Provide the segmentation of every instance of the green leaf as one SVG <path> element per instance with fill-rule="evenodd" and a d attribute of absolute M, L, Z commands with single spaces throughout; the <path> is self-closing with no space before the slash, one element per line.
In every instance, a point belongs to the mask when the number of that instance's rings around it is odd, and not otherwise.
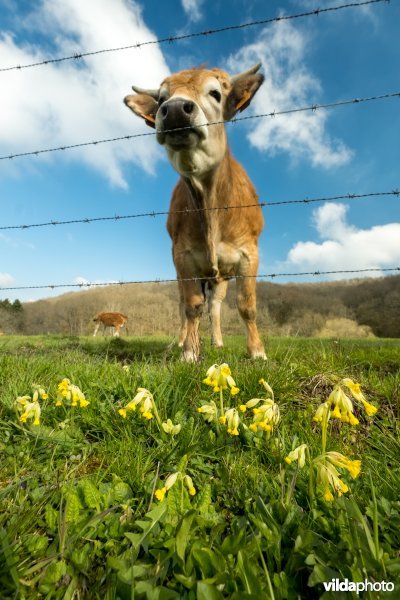
<path fill-rule="evenodd" d="M 98 512 L 100 512 L 100 509 L 102 497 L 100 493 L 94 484 L 89 480 L 84 480 L 80 485 L 82 490 L 85 503 L 87 507 L 94 509 Z"/>
<path fill-rule="evenodd" d="M 251 594 L 257 595 L 262 597 L 262 591 L 259 578 L 256 573 L 254 569 L 254 559 L 250 560 L 245 551 L 239 550 L 237 557 L 237 566 L 239 574 L 243 582 L 244 587 L 247 592 Z"/>
<path fill-rule="evenodd" d="M 117 502 L 122 502 L 132 498 L 133 496 L 132 490 L 128 484 L 122 481 L 118 481 L 112 485 L 112 489 L 113 495 L 113 499 Z"/>
<path fill-rule="evenodd" d="M 191 552 L 191 556 L 195 565 L 201 570 L 204 579 L 211 578 L 216 574 L 221 573 L 225 570 L 225 562 L 222 557 L 218 557 L 216 553 L 209 548 L 193 548 Z"/>
<path fill-rule="evenodd" d="M 338 572 L 326 566 L 320 564 L 316 564 L 308 580 L 308 586 L 312 587 L 317 584 L 329 581 L 340 576 Z"/>
<path fill-rule="evenodd" d="M 228 536 L 224 538 L 223 542 L 220 549 L 224 555 L 230 555 L 228 554 L 236 555 L 241 548 L 243 547 L 246 534 L 245 528 L 241 528 L 237 534 Z"/>
<path fill-rule="evenodd" d="M 186 548 L 189 540 L 193 521 L 195 516 L 195 511 L 193 510 L 187 513 L 183 518 L 179 524 L 177 528 L 175 542 L 176 540 L 176 551 L 179 558 L 184 562 Z"/>
<path fill-rule="evenodd" d="M 55 533 L 57 529 L 58 516 L 58 512 L 49 504 L 46 504 L 45 509 L 45 518 L 46 524 L 48 528 L 51 533 Z"/>
<path fill-rule="evenodd" d="M 205 484 L 202 489 L 199 493 L 197 497 L 195 505 L 197 509 L 200 513 L 204 513 L 208 512 L 211 502 L 212 498 L 211 493 L 211 484 Z"/>
<path fill-rule="evenodd" d="M 75 491 L 71 491 L 68 495 L 65 510 L 65 521 L 68 523 L 74 523 L 78 521 L 80 517 L 82 508 L 83 508 L 79 498 Z"/>
<path fill-rule="evenodd" d="M 214 586 L 208 583 L 200 580 L 197 584 L 197 600 L 223 600 L 223 596 L 221 592 Z"/>
<path fill-rule="evenodd" d="M 168 491 L 167 498 L 168 512 L 172 515 L 180 515 L 187 511 L 191 509 L 191 505 L 188 492 L 182 481 L 177 481 L 173 487 Z"/>

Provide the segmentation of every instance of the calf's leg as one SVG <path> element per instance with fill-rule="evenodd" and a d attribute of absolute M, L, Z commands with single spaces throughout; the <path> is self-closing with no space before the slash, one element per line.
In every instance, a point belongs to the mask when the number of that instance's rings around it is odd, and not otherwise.
<path fill-rule="evenodd" d="M 251 358 L 259 358 L 266 359 L 265 349 L 260 339 L 256 323 L 256 277 L 258 266 L 258 257 L 254 256 L 248 262 L 245 269 L 242 269 L 240 275 L 236 280 L 237 304 L 239 312 L 245 324 L 247 332 L 247 346 L 248 352 Z"/>
<path fill-rule="evenodd" d="M 208 298 L 208 310 L 211 323 L 211 341 L 212 345 L 218 348 L 223 347 L 223 342 L 221 330 L 221 322 L 220 317 L 221 309 L 221 305 L 226 295 L 228 284 L 228 280 L 224 280 L 217 283 L 212 284 Z"/>
<path fill-rule="evenodd" d="M 187 320 L 186 329 L 186 336 L 183 343 L 183 360 L 187 362 L 195 362 L 199 360 L 200 352 L 200 346 L 198 330 L 201 315 L 203 311 L 205 298 L 200 281 L 185 281 L 180 282 L 182 286 L 186 320 Z"/>

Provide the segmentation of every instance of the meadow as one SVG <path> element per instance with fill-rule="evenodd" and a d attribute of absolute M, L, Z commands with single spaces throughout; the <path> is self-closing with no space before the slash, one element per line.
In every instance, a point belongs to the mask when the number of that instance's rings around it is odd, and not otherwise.
<path fill-rule="evenodd" d="M 2 336 L 0 343 L 0 595 L 1 599 L 214 600 L 229 598 L 236 600 L 361 597 L 368 598 L 399 598 L 400 580 L 400 448 L 399 425 L 400 397 L 400 341 L 383 339 L 327 340 L 308 338 L 272 338 L 267 341 L 268 362 L 253 362 L 246 358 L 242 337 L 227 337 L 224 351 L 213 349 L 205 339 L 201 364 L 182 364 L 179 349 L 170 344 L 171 338 L 103 338 L 48 336 Z M 393 582 L 394 591 L 326 592 L 323 583 L 334 580 L 357 582 Z M 209 371 L 212 364 L 230 366 Z"/>

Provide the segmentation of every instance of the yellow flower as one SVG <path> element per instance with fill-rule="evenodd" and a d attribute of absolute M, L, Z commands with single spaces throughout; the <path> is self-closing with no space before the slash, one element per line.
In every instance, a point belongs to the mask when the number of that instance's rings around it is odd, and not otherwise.
<path fill-rule="evenodd" d="M 141 409 L 142 415 L 142 416 L 148 420 L 151 420 L 153 418 L 153 414 L 149 411 L 146 411 Z"/>
<path fill-rule="evenodd" d="M 259 381 L 260 384 L 263 385 L 263 386 L 270 395 L 271 395 L 272 399 L 274 399 L 274 393 L 270 385 L 262 378 Z"/>
<path fill-rule="evenodd" d="M 240 423 L 240 417 L 238 412 L 236 408 L 231 408 L 226 411 L 224 417 L 226 422 L 228 434 L 235 436 L 239 435 L 238 427 Z"/>
<path fill-rule="evenodd" d="M 326 456 L 329 461 L 336 466 L 344 468 L 348 471 L 353 479 L 357 478 L 360 473 L 361 469 L 361 460 L 352 460 L 337 452 L 331 451 L 326 453 Z"/>
<path fill-rule="evenodd" d="M 214 401 L 213 401 L 209 404 L 205 404 L 198 408 L 197 411 L 202 414 L 203 414 L 204 420 L 207 422 L 212 422 L 216 416 L 217 414 L 217 407 Z"/>
<path fill-rule="evenodd" d="M 193 482 L 190 476 L 189 475 L 185 475 L 184 478 L 184 482 L 188 489 L 190 495 L 193 496 L 196 494 L 196 489 L 193 484 Z"/>
<path fill-rule="evenodd" d="M 45 390 L 41 385 L 37 384 L 32 384 L 33 389 L 34 391 L 32 400 L 34 401 L 34 402 L 39 400 L 39 398 L 43 399 L 44 400 L 48 398 L 48 395 Z"/>
<path fill-rule="evenodd" d="M 181 424 L 173 425 L 171 419 L 167 419 L 167 421 L 162 423 L 162 426 L 165 432 L 173 436 L 179 433 L 181 429 Z"/>
<path fill-rule="evenodd" d="M 330 502 L 334 500 L 334 497 L 331 492 L 329 488 L 326 488 L 324 493 L 323 497 L 326 501 Z"/>
<path fill-rule="evenodd" d="M 253 421 L 257 426 L 259 428 L 265 431 L 271 431 L 279 423 L 280 419 L 280 410 L 278 405 L 272 398 L 268 398 L 263 400 L 254 399 L 251 401 L 253 404 L 257 401 L 261 401 L 263 403 L 258 407 L 253 409 L 254 416 Z"/>
<path fill-rule="evenodd" d="M 167 491 L 167 489 L 165 486 L 162 488 L 160 488 L 155 491 L 155 496 L 160 502 L 164 500 L 165 495 Z"/>
<path fill-rule="evenodd" d="M 227 421 L 227 419 L 225 415 L 221 415 L 223 416 L 220 416 L 218 420 L 220 424 L 225 425 Z"/>
<path fill-rule="evenodd" d="M 127 414 L 127 410 L 123 408 L 122 408 L 118 410 L 118 413 L 124 418 L 126 418 Z"/>
<path fill-rule="evenodd" d="M 33 419 L 33 425 L 38 426 L 40 422 L 41 409 L 38 401 L 27 402 L 28 401 L 23 404 L 21 402 L 17 404 L 17 408 L 19 411 L 23 410 L 23 411 L 19 418 L 20 422 L 26 423 L 28 419 Z"/>
<path fill-rule="evenodd" d="M 304 467 L 305 463 L 307 444 L 301 444 L 301 445 L 297 447 L 289 453 L 285 460 L 289 465 L 293 461 L 298 461 L 298 465 L 300 469 Z"/>
<path fill-rule="evenodd" d="M 124 414 L 119 411 L 122 416 L 126 417 L 126 411 L 135 411 L 138 406 L 139 410 L 143 417 L 149 420 L 153 418 L 154 400 L 152 395 L 150 391 L 144 388 L 137 388 L 137 393 L 135 396 L 124 408 L 125 414 Z"/>
<path fill-rule="evenodd" d="M 372 416 L 375 415 L 378 409 L 373 405 L 364 400 L 365 401 L 362 401 L 364 408 L 368 416 Z"/>
<path fill-rule="evenodd" d="M 21 410 L 20 406 L 21 407 L 25 406 L 27 403 L 27 402 L 31 401 L 31 397 L 27 395 L 20 397 L 22 396 L 17 397 L 15 402 L 16 402 L 18 410 Z"/>
<path fill-rule="evenodd" d="M 255 433 L 256 431 L 257 433 L 257 424 L 253 423 L 249 425 L 249 429 Z"/>
<path fill-rule="evenodd" d="M 247 408 L 247 406 L 242 404 L 242 405 L 239 406 L 239 410 L 242 412 L 246 412 Z"/>
<path fill-rule="evenodd" d="M 317 483 L 322 485 L 325 491 L 323 496 L 325 500 L 330 501 L 333 499 L 329 494 L 331 488 L 339 497 L 343 494 L 349 491 L 348 486 L 340 479 L 338 471 L 335 468 L 331 463 L 318 462 L 318 459 L 314 459 L 314 463 L 316 467 L 317 471 Z"/>
<path fill-rule="evenodd" d="M 329 407 L 329 404 L 326 402 L 320 405 L 317 409 L 315 414 L 313 418 L 313 421 L 317 422 L 321 422 L 325 419 L 327 414 L 328 414 L 328 419 L 330 418 L 331 414 Z"/>
<path fill-rule="evenodd" d="M 327 402 L 329 406 L 333 406 L 333 410 L 331 416 L 335 418 L 339 418 L 342 422 L 346 422 L 352 425 L 357 425 L 359 421 L 358 420 L 353 413 L 353 405 L 351 399 L 346 395 L 341 386 L 338 384 L 334 386 L 334 387 L 329 397 Z"/>
<path fill-rule="evenodd" d="M 231 371 L 229 365 L 225 363 L 219 365 L 215 364 L 210 367 L 206 373 L 206 377 L 202 382 L 212 387 L 214 392 L 218 392 L 221 390 L 230 389 L 231 395 L 235 395 L 239 392 L 239 388 L 237 388 L 234 380 L 231 375 Z"/>

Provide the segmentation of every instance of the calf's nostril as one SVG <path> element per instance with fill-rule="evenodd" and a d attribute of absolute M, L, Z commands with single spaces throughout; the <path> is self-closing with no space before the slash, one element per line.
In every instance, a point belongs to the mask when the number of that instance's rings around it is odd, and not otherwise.
<path fill-rule="evenodd" d="M 162 117 L 166 117 L 168 113 L 168 106 L 165 104 L 161 106 L 160 110 Z"/>
<path fill-rule="evenodd" d="M 186 101 L 183 106 L 183 109 L 186 114 L 191 114 L 193 111 L 194 107 L 194 103 L 190 101 Z"/>

